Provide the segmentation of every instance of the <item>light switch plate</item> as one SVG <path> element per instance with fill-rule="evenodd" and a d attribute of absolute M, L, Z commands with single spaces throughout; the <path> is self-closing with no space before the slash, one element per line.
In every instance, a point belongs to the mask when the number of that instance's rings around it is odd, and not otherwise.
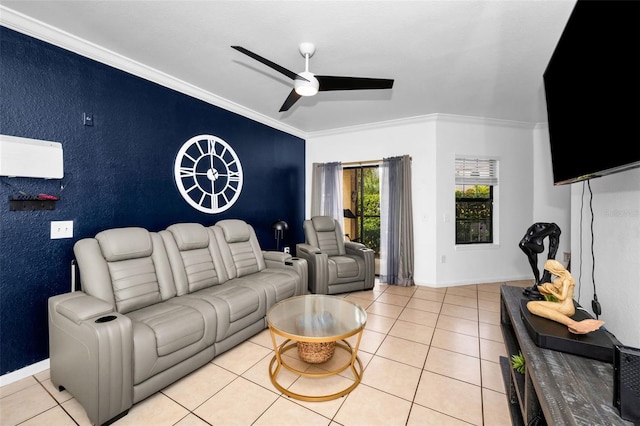
<path fill-rule="evenodd" d="M 83 124 L 86 126 L 93 126 L 94 121 L 93 118 L 93 114 L 84 112 L 86 113 L 83 113 Z"/>
<path fill-rule="evenodd" d="M 51 221 L 51 239 L 55 239 L 72 238 L 73 236 L 73 221 Z"/>

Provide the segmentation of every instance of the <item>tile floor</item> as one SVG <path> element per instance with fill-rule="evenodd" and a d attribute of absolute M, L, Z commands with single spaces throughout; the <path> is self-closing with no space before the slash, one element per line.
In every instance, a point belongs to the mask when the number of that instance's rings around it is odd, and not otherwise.
<path fill-rule="evenodd" d="M 437 289 L 422 286 L 400 287 L 376 283 L 374 290 L 341 295 L 361 305 L 369 313 L 358 355 L 365 367 L 361 384 L 346 396 L 327 402 L 304 402 L 284 396 L 273 387 L 268 377 L 268 366 L 274 352 L 268 329 L 218 357 L 197 371 L 132 407 L 127 416 L 114 423 L 115 426 L 132 425 L 266 425 L 386 426 L 401 425 L 511 425 L 499 358 L 506 355 L 499 320 L 499 290 L 501 285 L 531 286 L 530 281 L 469 285 Z M 69 393 L 56 390 L 51 383 L 48 370 L 0 388 L 0 422 L 3 426 L 22 425 L 90 425 L 85 411 Z M 302 393 L 332 393 L 331 387 L 346 387 L 351 377 L 348 372 L 325 379 L 304 378 L 285 370 L 279 375 L 279 382 L 292 391 Z M 291 363 L 301 365 L 295 350 L 291 352 Z M 308 368 L 322 368 L 317 364 Z M 336 351 L 336 359 L 342 356 Z"/>

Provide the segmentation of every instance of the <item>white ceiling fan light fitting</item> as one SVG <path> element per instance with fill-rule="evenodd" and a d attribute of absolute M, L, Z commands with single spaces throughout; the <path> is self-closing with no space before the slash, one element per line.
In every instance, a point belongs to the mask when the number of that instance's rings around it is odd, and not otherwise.
<path fill-rule="evenodd" d="M 301 79 L 296 79 L 294 82 L 294 88 L 296 93 L 301 96 L 312 96 L 317 94 L 319 90 L 319 83 L 312 72 L 305 71 L 298 74 L 298 75 L 309 81 Z"/>
<path fill-rule="evenodd" d="M 313 56 L 315 52 L 315 47 L 313 43 L 308 42 L 304 42 L 299 45 L 300 54 L 305 58 L 305 71 L 297 74 L 304 79 L 296 79 L 294 82 L 294 89 L 297 94 L 301 96 L 313 96 L 317 94 L 319 90 L 319 83 L 313 73 L 309 72 L 309 58 Z"/>

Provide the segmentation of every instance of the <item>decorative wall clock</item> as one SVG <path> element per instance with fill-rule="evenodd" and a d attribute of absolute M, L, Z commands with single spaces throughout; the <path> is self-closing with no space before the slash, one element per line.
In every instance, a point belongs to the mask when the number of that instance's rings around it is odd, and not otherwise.
<path fill-rule="evenodd" d="M 223 212 L 232 206 L 240 195 L 243 183 L 243 175 L 241 163 L 234 150 L 223 140 L 213 135 L 198 135 L 186 141 L 177 154 L 174 167 L 174 175 L 178 190 L 187 203 L 196 209 L 205 213 L 213 214 Z"/>

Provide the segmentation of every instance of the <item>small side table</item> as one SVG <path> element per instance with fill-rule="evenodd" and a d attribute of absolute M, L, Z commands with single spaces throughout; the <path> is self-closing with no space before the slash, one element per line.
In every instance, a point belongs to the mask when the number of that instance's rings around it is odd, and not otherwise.
<path fill-rule="evenodd" d="M 361 380 L 363 372 L 363 365 L 357 354 L 366 323 L 367 315 L 362 307 L 346 299 L 334 296 L 310 294 L 286 299 L 274 305 L 267 314 L 267 321 L 275 352 L 269 366 L 269 373 L 272 384 L 285 395 L 296 399 L 315 402 L 335 399 L 347 394 L 357 387 Z M 336 375 L 348 369 L 353 373 L 354 381 L 350 386 L 333 394 L 313 396 L 294 393 L 280 385 L 277 380 L 282 367 L 294 373 L 305 377 L 320 378 Z M 325 362 L 333 356 L 333 350 L 345 350 L 349 355 L 349 360 L 335 369 L 322 372 L 307 372 L 298 370 L 283 359 L 283 354 L 292 349 L 297 348 L 300 342 L 303 346 L 299 347 L 300 358 L 313 364 Z M 352 346 L 346 339 L 357 334 L 357 342 Z M 276 335 L 286 338 L 281 344 L 277 344 Z"/>

